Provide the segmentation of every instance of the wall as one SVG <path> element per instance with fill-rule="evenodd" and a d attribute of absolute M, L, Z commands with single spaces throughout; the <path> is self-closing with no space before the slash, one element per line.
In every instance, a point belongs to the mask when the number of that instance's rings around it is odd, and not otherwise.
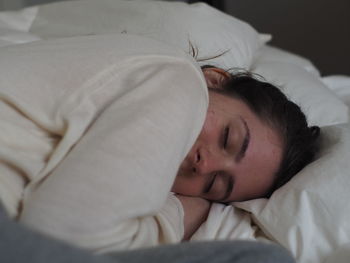
<path fill-rule="evenodd" d="M 6 10 L 17 9 L 23 6 L 23 2 L 22 1 L 24 0 L 0 0 L 0 10 Z"/>
<path fill-rule="evenodd" d="M 19 9 L 26 6 L 39 4 L 44 3 L 54 2 L 58 0 L 0 0 L 0 10 L 14 10 Z"/>
<path fill-rule="evenodd" d="M 345 74 L 350 75 L 350 0 L 266 0 L 262 1 L 252 0 L 227 0 L 223 2 L 227 12 L 250 23 L 261 32 L 272 33 L 273 37 L 272 44 L 302 55 L 312 60 L 321 71 L 322 75 L 337 74 Z"/>

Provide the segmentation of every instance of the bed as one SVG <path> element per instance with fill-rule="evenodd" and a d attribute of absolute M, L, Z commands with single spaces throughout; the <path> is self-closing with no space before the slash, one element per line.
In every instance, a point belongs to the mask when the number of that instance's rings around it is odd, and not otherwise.
<path fill-rule="evenodd" d="M 92 38 L 105 40 L 115 34 L 148 37 L 186 51 L 191 50 L 191 45 L 198 48 L 198 58 L 200 65 L 208 63 L 228 69 L 232 68 L 249 70 L 263 76 L 267 80 L 277 85 L 292 100 L 299 104 L 306 114 L 310 125 L 319 125 L 322 129 L 321 150 L 316 159 L 289 182 L 273 194 L 270 199 L 260 199 L 226 205 L 214 203 L 207 220 L 192 237 L 191 241 L 236 239 L 255 240 L 277 243 L 289 250 L 299 263 L 324 262 L 347 262 L 350 255 L 350 205 L 348 204 L 350 183 L 350 128 L 348 121 L 350 102 L 350 76 L 321 76 L 317 68 L 308 59 L 269 45 L 270 35 L 257 32 L 251 25 L 227 15 L 202 3 L 189 5 L 182 3 L 118 1 L 104 0 L 97 1 L 87 0 L 85 1 L 61 2 L 27 8 L 14 12 L 0 12 L 0 49 L 10 49 L 19 44 L 22 49 L 18 56 L 35 51 L 40 53 L 40 42 L 44 50 L 47 42 L 58 41 L 65 48 L 69 48 L 70 39 L 75 39 L 81 44 L 88 38 Z M 45 84 L 50 86 L 50 82 L 40 82 L 40 75 L 51 74 L 45 68 L 39 67 L 37 61 L 25 56 L 15 58 L 27 67 L 38 69 L 30 72 L 31 79 L 29 83 L 16 75 L 16 83 L 25 82 L 31 85 Z M 72 85 L 75 81 L 74 74 L 68 79 L 54 78 L 58 85 Z M 73 69 L 73 63 L 63 72 L 57 70 L 58 74 L 64 74 Z M 1 69 L 6 69 L 5 55 L 2 57 Z M 177 19 L 180 12 L 183 19 Z M 36 48 L 25 43 L 32 43 Z M 7 84 L 2 80 L 1 85 Z"/>

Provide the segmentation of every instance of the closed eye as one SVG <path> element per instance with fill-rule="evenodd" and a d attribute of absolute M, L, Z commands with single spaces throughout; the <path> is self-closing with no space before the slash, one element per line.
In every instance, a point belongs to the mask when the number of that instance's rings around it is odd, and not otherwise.
<path fill-rule="evenodd" d="M 205 194 L 209 193 L 214 183 L 217 176 L 217 174 L 213 174 L 215 175 L 211 177 L 211 178 L 206 185 L 203 191 L 204 195 Z"/>
<path fill-rule="evenodd" d="M 204 189 L 203 194 L 207 195 L 211 195 L 206 197 L 210 197 L 208 200 L 219 202 L 225 202 L 230 197 L 234 187 L 234 178 L 228 174 L 222 173 L 215 173 L 210 179 L 207 183 Z M 220 184 L 215 186 L 214 187 L 215 184 Z M 218 180 L 222 182 L 217 182 Z"/>
<path fill-rule="evenodd" d="M 230 129 L 229 126 L 227 126 L 224 131 L 223 142 L 223 148 L 226 149 L 228 144 L 229 137 L 229 133 Z"/>

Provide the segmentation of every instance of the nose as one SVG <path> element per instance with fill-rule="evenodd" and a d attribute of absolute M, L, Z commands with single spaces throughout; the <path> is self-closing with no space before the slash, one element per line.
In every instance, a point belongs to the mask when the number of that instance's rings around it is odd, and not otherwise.
<path fill-rule="evenodd" d="M 198 149 L 195 153 L 193 157 L 193 165 L 192 170 L 195 174 L 202 175 L 211 173 L 217 171 L 221 171 L 226 169 L 229 167 L 230 163 L 228 159 L 224 154 L 220 153 L 217 150 L 216 152 L 207 150 L 202 148 L 203 149 Z"/>

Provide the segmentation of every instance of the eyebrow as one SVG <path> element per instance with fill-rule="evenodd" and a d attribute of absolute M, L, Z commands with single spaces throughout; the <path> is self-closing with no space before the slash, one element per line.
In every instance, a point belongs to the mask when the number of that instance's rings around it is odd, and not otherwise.
<path fill-rule="evenodd" d="M 244 139 L 239 152 L 238 153 L 235 158 L 236 162 L 240 162 L 243 157 L 244 157 L 250 142 L 250 131 L 248 126 L 245 120 L 241 117 L 240 116 L 240 120 L 243 122 L 245 129 L 245 134 Z"/>

